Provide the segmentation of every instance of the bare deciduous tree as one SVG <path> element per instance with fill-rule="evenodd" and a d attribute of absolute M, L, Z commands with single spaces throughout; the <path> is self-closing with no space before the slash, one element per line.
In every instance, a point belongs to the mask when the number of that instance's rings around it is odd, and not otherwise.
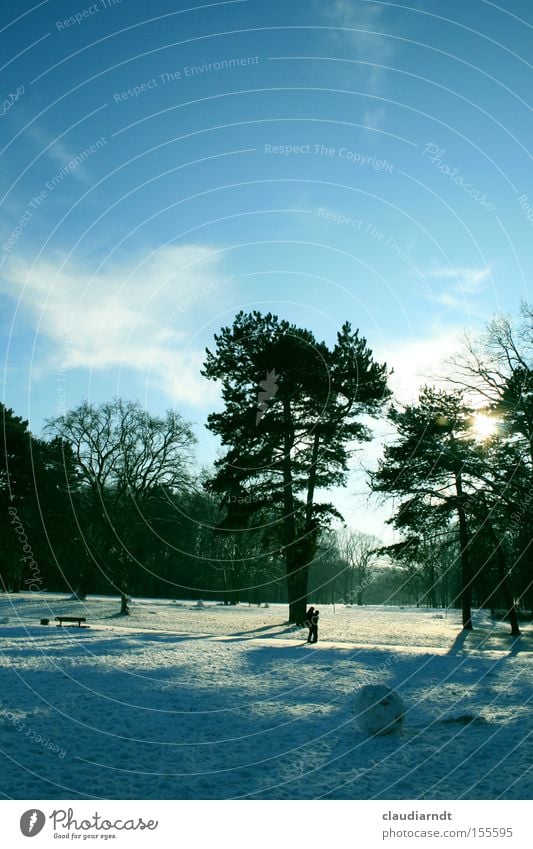
<path fill-rule="evenodd" d="M 86 488 L 88 509 L 83 521 L 85 526 L 80 528 L 89 551 L 98 537 L 101 551 L 118 544 L 119 582 L 121 597 L 121 612 L 127 615 L 127 571 L 133 559 L 128 544 L 131 516 L 142 516 L 142 507 L 146 500 L 178 492 L 190 483 L 189 466 L 195 439 L 190 427 L 177 412 L 168 411 L 163 418 L 154 417 L 144 410 L 138 402 L 128 402 L 115 399 L 97 406 L 84 401 L 79 407 L 47 423 L 47 431 L 72 445 L 78 472 Z M 86 575 L 81 574 L 79 594 L 82 598 L 86 594 L 83 586 Z"/>
<path fill-rule="evenodd" d="M 351 601 L 355 601 L 357 605 L 362 606 L 364 591 L 372 581 L 376 570 L 376 562 L 378 558 L 377 550 L 382 545 L 376 537 L 352 530 L 345 530 L 339 536 L 339 550 L 342 558 L 347 564 L 350 577 L 348 595 Z"/>

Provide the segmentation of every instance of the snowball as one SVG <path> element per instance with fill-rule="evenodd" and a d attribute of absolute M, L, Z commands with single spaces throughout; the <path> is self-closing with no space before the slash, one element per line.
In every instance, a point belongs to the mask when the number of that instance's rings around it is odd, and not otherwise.
<path fill-rule="evenodd" d="M 354 707 L 357 721 L 361 730 L 370 735 L 387 734 L 399 730 L 402 725 L 405 709 L 404 702 L 398 694 L 385 685 L 367 685 L 360 689 L 357 695 Z"/>

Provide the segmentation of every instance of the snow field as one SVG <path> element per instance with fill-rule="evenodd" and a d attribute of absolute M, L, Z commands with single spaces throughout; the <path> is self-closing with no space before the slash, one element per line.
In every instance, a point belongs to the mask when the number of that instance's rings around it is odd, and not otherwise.
<path fill-rule="evenodd" d="M 275 799 L 530 798 L 533 787 L 531 723 L 533 633 L 530 626 L 515 641 L 508 636 L 508 625 L 494 626 L 483 612 L 475 617 L 476 632 L 465 636 L 459 629 L 457 612 L 438 620 L 443 611 L 388 608 L 321 608 L 320 644 L 303 646 L 306 633 L 283 625 L 287 607 L 274 605 L 267 609 L 212 605 L 198 611 L 190 602 L 134 601 L 131 617 L 117 618 L 118 600 L 101 598 L 82 603 L 45 593 L 0 597 L 0 616 L 9 616 L 9 623 L 0 626 L 0 746 L 2 761 L 0 788 L 6 797 L 35 799 L 76 798 L 220 799 L 237 798 Z M 395 689 L 406 703 L 403 729 L 395 735 L 370 737 L 359 728 L 354 706 L 359 687 L 379 684 Z M 39 618 L 70 614 L 86 615 L 90 628 L 39 626 Z"/>

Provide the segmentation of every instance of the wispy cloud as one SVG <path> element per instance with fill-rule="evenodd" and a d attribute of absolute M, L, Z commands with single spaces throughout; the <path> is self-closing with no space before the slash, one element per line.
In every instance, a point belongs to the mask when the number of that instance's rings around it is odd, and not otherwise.
<path fill-rule="evenodd" d="M 442 375 L 447 372 L 447 360 L 461 347 L 465 329 L 459 326 L 446 328 L 437 326 L 427 338 L 401 340 L 393 342 L 376 352 L 380 361 L 384 360 L 395 369 L 390 384 L 395 396 L 400 403 L 415 403 L 422 385 L 435 383 L 443 385 Z"/>
<path fill-rule="evenodd" d="M 334 35 L 335 39 L 349 45 L 351 57 L 369 65 L 360 65 L 360 76 L 366 83 L 369 93 L 376 94 L 381 91 L 386 71 L 378 66 L 390 64 L 396 50 L 394 41 L 388 37 L 385 20 L 385 7 L 360 0 L 334 0 L 328 3 L 317 2 L 316 7 L 319 14 L 326 25 L 345 29 Z M 385 117 L 384 112 L 380 121 Z"/>
<path fill-rule="evenodd" d="M 28 134 L 50 160 L 61 168 L 65 168 L 69 163 L 73 162 L 80 153 L 80 150 L 75 150 L 68 145 L 64 140 L 56 139 L 41 127 L 33 125 L 28 128 Z M 77 167 L 70 169 L 69 172 L 73 178 L 88 186 L 91 182 L 89 171 L 86 165 L 78 163 Z"/>
<path fill-rule="evenodd" d="M 435 278 L 448 280 L 450 279 L 455 280 L 459 288 L 470 293 L 476 293 L 480 291 L 486 281 L 490 278 L 491 270 L 489 266 L 479 267 L 466 267 L 444 267 L 431 271 L 427 276 Z"/>
<path fill-rule="evenodd" d="M 486 283 L 490 280 L 492 272 L 489 266 L 476 267 L 454 266 L 447 266 L 434 269 L 425 274 L 428 279 L 446 282 L 452 282 L 451 286 L 439 292 L 433 290 L 431 300 L 445 306 L 464 308 L 466 297 L 478 295 L 484 290 Z"/>
<path fill-rule="evenodd" d="M 363 124 L 370 129 L 377 130 L 382 129 L 386 121 L 386 110 L 382 107 L 377 109 L 371 109 L 366 111 L 363 115 Z"/>
<path fill-rule="evenodd" d="M 20 308 L 38 328 L 45 351 L 34 376 L 78 368 L 92 369 L 129 368 L 141 373 L 155 386 L 172 399 L 197 404 L 212 387 L 199 374 L 204 351 L 188 346 L 200 311 L 212 308 L 213 292 L 220 299 L 229 279 L 220 277 L 220 256 L 205 246 L 189 245 L 170 247 L 153 252 L 141 261 L 130 259 L 120 264 L 107 265 L 97 273 L 86 263 L 79 261 L 65 263 L 62 257 L 40 260 L 32 269 L 26 261 L 12 257 L 5 263 L 0 276 L 0 291 L 20 300 Z"/>

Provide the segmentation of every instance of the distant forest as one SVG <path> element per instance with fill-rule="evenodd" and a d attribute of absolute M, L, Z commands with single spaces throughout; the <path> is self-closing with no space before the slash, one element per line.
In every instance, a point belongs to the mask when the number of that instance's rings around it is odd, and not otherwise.
<path fill-rule="evenodd" d="M 485 607 L 507 620 L 516 634 L 521 612 L 533 610 L 533 311 L 524 303 L 517 318 L 496 315 L 479 338 L 469 339 L 449 364 L 447 380 L 421 389 L 417 403 L 398 404 L 389 389 L 390 364 L 376 362 L 364 338 L 345 323 L 331 348 L 316 340 L 311 332 L 269 314 L 239 313 L 231 327 L 222 328 L 206 356 L 202 375 L 220 384 L 224 408 L 208 417 L 207 427 L 219 438 L 223 451 L 211 470 L 197 468 L 192 427 L 174 410 L 155 417 L 135 402 L 116 399 L 97 405 L 86 402 L 48 422 L 41 438 L 30 434 L 28 423 L 2 404 L 3 445 L 0 460 L 0 585 L 3 592 L 56 590 L 83 599 L 89 594 L 119 594 L 125 616 L 131 596 L 289 604 L 289 621 L 302 622 L 306 603 L 395 604 L 461 608 L 464 628 L 472 628 L 471 607 Z M 382 417 L 391 427 L 377 468 L 368 474 L 369 495 L 393 502 L 392 524 L 400 542 L 387 546 L 372 536 L 347 528 L 334 505 L 327 500 L 330 488 L 348 485 L 355 452 L 373 437 L 369 422 Z M 365 529 L 365 515 L 356 524 Z"/>

